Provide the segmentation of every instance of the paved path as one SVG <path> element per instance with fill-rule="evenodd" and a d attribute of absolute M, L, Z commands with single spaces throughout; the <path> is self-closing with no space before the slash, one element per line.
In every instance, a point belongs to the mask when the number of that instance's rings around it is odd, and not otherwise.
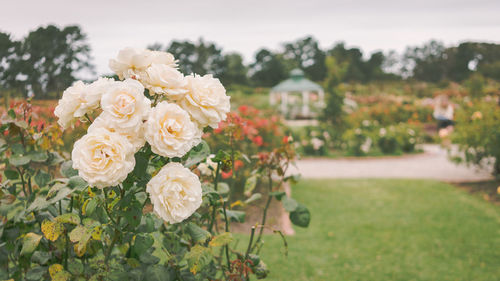
<path fill-rule="evenodd" d="M 490 172 L 486 170 L 479 170 L 462 164 L 458 165 L 450 161 L 447 157 L 447 151 L 438 145 L 427 144 L 423 145 L 424 153 L 413 155 L 394 157 L 364 158 L 326 159 L 305 159 L 297 161 L 297 167 L 304 178 L 402 178 L 425 179 L 434 179 L 451 182 L 466 182 L 486 180 L 492 179 Z"/>

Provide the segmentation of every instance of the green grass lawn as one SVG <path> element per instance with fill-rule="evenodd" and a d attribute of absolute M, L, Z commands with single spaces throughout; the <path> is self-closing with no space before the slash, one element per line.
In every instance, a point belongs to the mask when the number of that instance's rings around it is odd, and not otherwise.
<path fill-rule="evenodd" d="M 293 197 L 307 205 L 312 213 L 312 221 L 308 229 L 297 229 L 297 235 L 287 238 L 289 245 L 288 257 L 283 256 L 283 244 L 279 237 L 271 235 L 265 237 L 266 244 L 260 255 L 271 270 L 268 280 L 500 280 L 500 208 L 483 201 L 447 184 L 424 180 L 305 180 L 293 187 Z M 245 244 L 246 236 L 240 243 Z"/>

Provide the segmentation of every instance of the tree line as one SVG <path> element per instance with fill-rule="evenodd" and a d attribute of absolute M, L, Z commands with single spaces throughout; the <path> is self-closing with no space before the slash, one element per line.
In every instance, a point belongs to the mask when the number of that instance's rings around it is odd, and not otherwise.
<path fill-rule="evenodd" d="M 301 68 L 309 79 L 323 83 L 329 74 L 329 83 L 354 82 L 365 83 L 373 81 L 408 79 L 431 82 L 450 81 L 464 81 L 476 72 L 485 77 L 500 80 L 500 44 L 473 42 L 464 42 L 456 46 L 446 47 L 443 43 L 433 40 L 418 46 L 410 46 L 401 54 L 391 51 L 386 53 L 378 51 L 365 56 L 360 48 L 346 46 L 343 42 L 337 43 L 328 49 L 322 49 L 316 39 L 309 36 L 289 42 L 283 43 L 278 51 L 262 48 L 257 51 L 251 63 L 245 64 L 241 54 L 234 52 L 227 53 L 215 43 L 200 39 L 194 42 L 173 40 L 168 44 L 156 43 L 146 46 L 150 49 L 167 51 L 171 53 L 179 60 L 180 70 L 185 74 L 197 73 L 202 75 L 210 73 L 219 78 L 226 86 L 243 85 L 257 87 L 270 87 L 289 77 L 290 69 Z M 94 66 L 91 60 L 91 48 L 86 35 L 79 26 L 74 25 L 63 27 L 48 25 L 36 29 L 20 40 L 15 40 L 7 33 L 0 32 L 0 89 L 42 98 L 50 98 L 59 97 L 61 91 L 68 87 L 81 73 L 94 74 Z"/>

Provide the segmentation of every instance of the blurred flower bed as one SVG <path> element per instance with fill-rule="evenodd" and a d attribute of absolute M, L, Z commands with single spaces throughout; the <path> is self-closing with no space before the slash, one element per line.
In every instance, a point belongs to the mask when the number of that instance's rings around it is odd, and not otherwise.
<path fill-rule="evenodd" d="M 283 122 L 282 118 L 271 111 L 262 110 L 246 105 L 242 105 L 235 111 L 229 113 L 226 121 L 220 122 L 218 128 L 206 133 L 204 137 L 213 151 L 223 150 L 230 151 L 229 160 L 229 166 L 225 167 L 221 174 L 222 180 L 231 183 L 232 188 L 231 192 L 232 202 L 252 196 L 254 191 L 263 192 L 261 172 L 262 167 L 268 165 L 276 165 L 276 173 L 272 175 L 273 180 L 286 177 L 287 168 L 292 164 L 296 157 L 296 152 L 287 133 L 288 129 Z M 206 165 L 201 167 L 200 172 L 206 175 L 214 172 L 208 159 Z"/>
<path fill-rule="evenodd" d="M 497 176 L 500 174 L 500 108 L 497 102 L 491 98 L 486 98 L 482 100 L 464 102 L 457 114 L 457 120 L 454 132 L 451 136 L 453 143 L 458 144 L 460 153 L 453 155 L 453 159 L 458 162 L 463 162 L 481 167 L 493 165 L 493 174 Z"/>
<path fill-rule="evenodd" d="M 332 138 L 333 133 L 316 127 L 304 127 L 294 131 L 293 138 L 296 147 L 300 155 L 309 156 L 369 156 L 392 155 L 400 155 L 404 153 L 413 153 L 418 151 L 417 145 L 423 142 L 423 133 L 419 126 L 411 124 L 399 123 L 395 125 L 383 126 L 377 121 L 363 120 L 359 127 L 347 129 L 338 140 Z"/>

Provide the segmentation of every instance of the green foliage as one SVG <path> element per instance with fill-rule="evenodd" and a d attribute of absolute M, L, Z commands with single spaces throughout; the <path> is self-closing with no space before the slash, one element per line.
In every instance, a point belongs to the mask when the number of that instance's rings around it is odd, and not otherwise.
<path fill-rule="evenodd" d="M 452 136 L 452 141 L 459 146 L 460 154 L 453 155 L 454 159 L 459 162 L 464 162 L 482 167 L 492 165 L 493 167 L 492 173 L 497 176 L 500 175 L 500 144 L 500 112 L 499 107 L 496 103 L 490 102 L 478 102 L 475 104 L 465 105 L 457 113 L 456 124 L 456 128 Z"/>
<path fill-rule="evenodd" d="M 50 126 L 39 129 L 29 126 L 32 117 L 29 112 L 18 114 L 12 110 L 0 125 L 0 166 L 3 170 L 0 193 L 0 259 L 2 266 L 0 273 L 1 279 L 28 280 L 217 280 L 246 277 L 254 273 L 260 279 L 269 272 L 256 253 L 263 247 L 261 238 L 257 239 L 247 245 L 246 252 L 238 252 L 230 228 L 231 222 L 244 222 L 246 214 L 245 207 L 264 198 L 271 200 L 289 177 L 285 177 L 286 165 L 290 165 L 294 155 L 288 142 L 282 144 L 281 136 L 274 136 L 268 140 L 267 156 L 263 157 L 258 149 L 251 150 L 247 147 L 234 147 L 234 139 L 230 140 L 233 146 L 218 149 L 215 156 L 210 156 L 210 147 L 206 141 L 195 147 L 183 157 L 170 159 L 155 155 L 147 144 L 135 154 L 136 166 L 122 184 L 101 189 L 88 185 L 72 167 L 72 162 L 61 157 L 65 152 L 58 153 L 60 137 Z M 176 161 L 196 171 L 197 167 L 208 162 L 208 157 L 216 167 L 200 177 L 203 183 L 203 202 L 200 208 L 185 221 L 168 225 L 152 212 L 151 200 L 145 191 L 147 183 L 166 163 Z M 233 195 L 237 182 L 222 176 L 244 161 L 253 165 L 246 185 L 245 200 L 234 200 Z M 268 192 L 264 196 L 256 190 L 260 179 L 272 174 L 280 175 L 281 179 L 271 179 Z M 259 229 L 267 228 L 265 214 Z M 267 124 L 271 136 L 275 124 Z M 290 210 L 292 217 L 298 212 L 298 207 Z M 243 149 L 247 149 L 249 156 L 243 153 Z"/>
<path fill-rule="evenodd" d="M 379 153 L 392 155 L 396 154 L 416 152 L 416 145 L 423 141 L 420 130 L 418 127 L 402 123 L 395 125 L 384 127 L 380 126 L 376 123 L 366 120 L 357 128 L 347 130 L 342 137 L 343 141 L 342 147 L 347 148 L 348 153 L 355 156 L 372 155 Z"/>

